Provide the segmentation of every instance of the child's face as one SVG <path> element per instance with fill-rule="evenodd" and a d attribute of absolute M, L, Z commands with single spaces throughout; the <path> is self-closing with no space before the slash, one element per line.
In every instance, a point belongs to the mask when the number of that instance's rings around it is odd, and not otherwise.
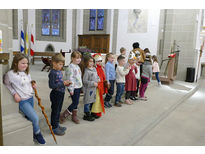
<path fill-rule="evenodd" d="M 91 68 L 94 66 L 94 62 L 93 59 L 90 59 L 88 63 L 88 67 Z"/>
<path fill-rule="evenodd" d="M 108 61 L 112 63 L 114 62 L 114 57 L 115 56 L 111 55 L 108 57 Z"/>
<path fill-rule="evenodd" d="M 96 61 L 97 66 L 98 65 L 102 65 L 102 60 L 100 61 Z"/>
<path fill-rule="evenodd" d="M 118 61 L 118 62 L 120 66 L 124 66 L 126 62 L 125 63 L 125 59 L 122 59 Z"/>
<path fill-rule="evenodd" d="M 133 59 L 129 59 L 129 64 L 131 64 L 131 65 L 135 63 L 135 60 Z"/>
<path fill-rule="evenodd" d="M 120 53 L 123 55 L 126 55 L 126 50 L 124 50 Z"/>
<path fill-rule="evenodd" d="M 81 60 L 81 58 L 79 57 L 74 57 L 76 58 L 72 58 L 72 63 L 77 64 L 77 65 L 80 64 Z"/>
<path fill-rule="evenodd" d="M 24 58 L 18 62 L 18 71 L 22 72 L 26 71 L 26 70 L 28 67 L 28 60 L 25 58 Z"/>
<path fill-rule="evenodd" d="M 57 70 L 59 70 L 57 71 L 62 70 L 64 63 L 62 62 L 57 62 L 59 63 L 53 62 L 53 69 Z"/>

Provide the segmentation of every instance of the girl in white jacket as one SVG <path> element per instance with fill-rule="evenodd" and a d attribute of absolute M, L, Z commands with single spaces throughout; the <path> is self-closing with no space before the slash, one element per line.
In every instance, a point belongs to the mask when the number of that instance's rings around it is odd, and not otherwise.
<path fill-rule="evenodd" d="M 161 86 L 161 82 L 159 78 L 159 73 L 160 71 L 158 62 L 157 57 L 158 56 L 153 55 L 152 58 L 153 62 L 152 67 L 153 73 L 154 73 L 156 78 L 158 82 L 158 85 Z"/>

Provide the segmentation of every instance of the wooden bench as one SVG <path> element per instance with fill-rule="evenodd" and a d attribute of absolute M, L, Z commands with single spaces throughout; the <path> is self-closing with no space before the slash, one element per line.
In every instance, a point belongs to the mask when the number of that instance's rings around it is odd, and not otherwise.
<path fill-rule="evenodd" d="M 53 52 L 34 52 L 34 55 L 32 59 L 32 64 L 34 65 L 35 64 L 35 60 L 41 60 L 41 57 L 49 57 L 50 58 L 56 54 Z"/>

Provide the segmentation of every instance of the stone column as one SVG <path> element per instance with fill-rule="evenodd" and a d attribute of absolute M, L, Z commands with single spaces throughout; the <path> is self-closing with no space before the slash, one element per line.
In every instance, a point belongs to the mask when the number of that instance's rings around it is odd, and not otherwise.
<path fill-rule="evenodd" d="M 9 68 L 11 64 L 12 50 L 12 10 L 5 10 L 1 9 L 0 12 L 0 30 L 2 31 L 3 49 L 3 53 L 10 53 L 10 57 L 9 64 L 5 65 L 1 65 L 0 63 L 0 77 L 1 75 L 0 82 L 0 104 L 1 113 L 0 116 L 1 116 L 0 121 L 0 145 L 4 144 L 3 143 L 3 131 L 2 127 L 3 123 L 2 120 L 2 116 L 8 113 L 9 112 L 13 112 L 14 107 L 9 110 L 4 110 L 9 108 L 11 104 L 12 100 L 12 99 L 8 93 L 7 89 L 3 85 L 3 74 L 8 71 Z"/>
<path fill-rule="evenodd" d="M 189 67 L 195 67 L 196 65 L 196 60 L 197 54 L 196 49 L 196 45 L 198 26 L 200 19 L 197 22 L 197 18 L 200 10 L 194 9 L 171 9 L 164 11 L 161 17 L 162 22 L 161 20 L 161 22 L 163 26 L 160 27 L 160 32 L 162 34 L 158 36 L 163 39 L 163 46 L 161 46 L 161 50 L 163 53 L 159 56 L 163 56 L 162 59 L 166 59 L 172 48 L 174 42 L 175 40 L 176 44 L 180 46 L 179 48 L 180 50 L 179 57 L 177 74 L 176 79 L 179 80 L 183 80 L 183 82 L 186 78 L 186 68 Z"/>
<path fill-rule="evenodd" d="M 13 58 L 13 53 L 12 42 L 13 38 L 12 21 L 12 10 L 5 10 L 1 9 L 0 12 L 0 30 L 2 30 L 3 50 L 4 53 L 9 53 L 10 55 L 9 63 L 6 65 L 0 65 L 0 85 L 1 105 L 1 109 L 2 114 L 1 118 L 2 120 L 3 134 L 3 145 L 32 145 L 32 129 L 31 122 L 27 120 L 20 114 L 19 113 L 18 103 L 15 103 L 14 100 L 9 91 L 3 84 L 3 75 L 10 69 Z"/>

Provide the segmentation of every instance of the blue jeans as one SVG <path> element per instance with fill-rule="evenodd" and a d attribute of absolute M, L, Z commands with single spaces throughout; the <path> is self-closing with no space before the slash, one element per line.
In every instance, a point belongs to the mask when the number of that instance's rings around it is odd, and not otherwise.
<path fill-rule="evenodd" d="M 155 75 L 158 82 L 160 82 L 159 76 L 159 72 L 155 72 Z"/>
<path fill-rule="evenodd" d="M 91 104 L 84 104 L 84 112 L 87 113 L 85 112 L 90 112 L 92 107 L 93 103 L 89 103 Z"/>
<path fill-rule="evenodd" d="M 52 90 L 50 94 L 51 108 L 52 109 L 51 112 L 51 124 L 53 129 L 58 128 L 59 126 L 60 113 L 61 111 L 64 99 L 64 95 L 65 93 L 59 91 L 53 90 Z"/>
<path fill-rule="evenodd" d="M 19 102 L 19 107 L 20 111 L 22 111 L 28 118 L 32 123 L 33 127 L 33 132 L 34 134 L 38 134 L 40 132 L 39 121 L 38 115 L 36 113 L 34 109 L 34 101 L 32 96 L 31 98 Z"/>
<path fill-rule="evenodd" d="M 121 98 L 124 92 L 125 84 L 123 83 L 117 83 L 117 90 L 116 94 L 115 103 L 119 103 L 120 100 L 121 102 Z"/>
<path fill-rule="evenodd" d="M 111 98 L 112 100 L 112 96 L 114 93 L 114 86 L 115 80 L 109 80 L 110 84 L 110 89 L 108 89 L 108 93 L 107 93 L 105 98 L 104 101 L 106 102 L 110 102 Z"/>
<path fill-rule="evenodd" d="M 81 89 L 82 88 L 77 88 L 79 89 L 74 89 L 74 93 L 71 97 L 72 101 L 72 103 L 67 109 L 71 112 L 75 109 L 77 109 L 79 102 L 80 95 Z"/>

